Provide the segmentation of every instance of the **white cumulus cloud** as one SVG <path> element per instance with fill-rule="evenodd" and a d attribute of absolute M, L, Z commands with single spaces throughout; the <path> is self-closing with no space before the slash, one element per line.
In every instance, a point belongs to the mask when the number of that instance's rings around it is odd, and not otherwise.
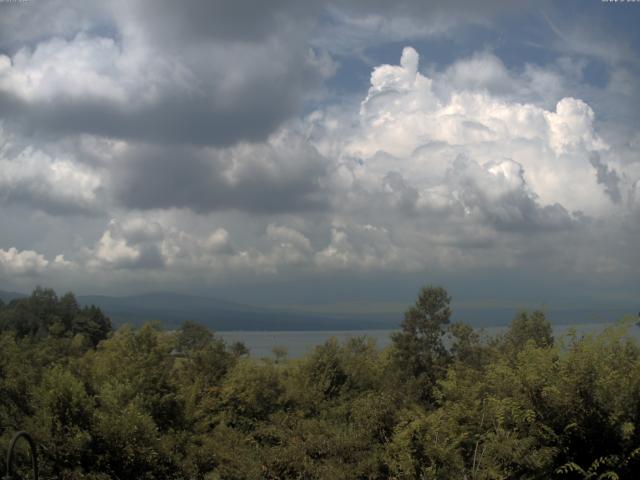
<path fill-rule="evenodd" d="M 42 273 L 49 266 L 49 261 L 41 254 L 32 250 L 19 250 L 14 247 L 5 250 L 0 248 L 0 268 L 4 274 L 15 275 L 36 275 Z"/>

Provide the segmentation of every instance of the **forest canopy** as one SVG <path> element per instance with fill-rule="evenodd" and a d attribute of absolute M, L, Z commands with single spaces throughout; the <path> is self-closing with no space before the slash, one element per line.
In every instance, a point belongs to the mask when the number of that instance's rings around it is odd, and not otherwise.
<path fill-rule="evenodd" d="M 28 430 L 37 442 L 43 479 L 435 479 L 640 478 L 640 346 L 629 330 L 637 328 L 630 316 L 598 334 L 580 336 L 573 332 L 556 339 L 543 311 L 519 312 L 505 333 L 491 337 L 465 324 L 451 322 L 450 296 L 442 287 L 424 287 L 385 350 L 366 337 L 327 341 L 301 359 L 288 359 L 285 350 L 274 351 L 273 358 L 251 358 L 243 344 L 230 345 L 204 327 L 189 321 L 176 331 L 164 331 L 159 323 L 113 329 L 109 318 L 96 307 L 80 307 L 71 292 L 59 297 L 52 290 L 37 288 L 30 297 L 0 304 L 0 455 L 4 459 L 9 441 L 16 430 Z M 27 465 L 24 453 L 17 463 Z"/>

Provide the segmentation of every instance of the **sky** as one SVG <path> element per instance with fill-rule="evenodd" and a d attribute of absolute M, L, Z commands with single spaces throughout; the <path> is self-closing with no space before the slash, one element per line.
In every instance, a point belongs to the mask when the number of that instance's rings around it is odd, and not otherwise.
<path fill-rule="evenodd" d="M 639 303 L 640 287 L 640 2 L 568 1 L 368 1 L 220 0 L 0 1 L 0 290 L 28 291 L 38 284 L 85 294 L 121 295 L 166 291 L 221 297 L 256 304 L 390 305 L 413 300 L 421 284 L 445 285 L 459 305 L 625 307 Z"/>

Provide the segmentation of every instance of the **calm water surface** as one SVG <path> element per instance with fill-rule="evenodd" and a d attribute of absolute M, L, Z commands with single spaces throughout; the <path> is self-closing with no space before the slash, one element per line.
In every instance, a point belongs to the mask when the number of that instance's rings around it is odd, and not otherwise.
<path fill-rule="evenodd" d="M 280 332 L 266 331 L 238 331 L 216 332 L 228 342 L 242 341 L 249 349 L 252 356 L 257 358 L 268 357 L 273 357 L 272 348 L 277 347 L 283 347 L 287 349 L 289 358 L 299 358 L 312 351 L 315 346 L 320 345 L 333 337 L 342 342 L 349 338 L 366 336 L 375 340 L 378 347 L 383 348 L 390 343 L 390 334 L 396 330 L 349 330 L 345 331 L 284 331 Z M 590 324 L 558 325 L 553 327 L 555 338 L 561 337 L 571 328 L 575 328 L 578 334 L 598 333 L 612 323 L 591 323 Z M 504 331 L 507 327 L 488 327 L 483 330 L 490 336 Z M 633 327 L 631 331 L 635 337 L 640 338 L 640 328 Z"/>

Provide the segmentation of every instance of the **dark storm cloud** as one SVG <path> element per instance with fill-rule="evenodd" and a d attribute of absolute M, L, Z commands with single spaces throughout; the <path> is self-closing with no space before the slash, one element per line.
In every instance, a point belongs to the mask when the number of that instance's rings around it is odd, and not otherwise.
<path fill-rule="evenodd" d="M 113 182 L 116 200 L 127 208 L 147 209 L 166 208 L 188 208 L 200 213 L 228 209 L 237 209 L 257 213 L 275 213 L 325 209 L 329 206 L 328 194 L 323 185 L 326 178 L 326 161 L 313 148 L 298 141 L 292 140 L 283 145 L 246 145 L 224 150 L 204 149 L 192 147 L 171 147 L 167 148 L 147 147 L 136 148 L 121 158 L 121 165 L 115 171 Z"/>
<path fill-rule="evenodd" d="M 14 57 L 8 73 L 39 76 L 49 95 L 42 98 L 25 97 L 16 83 L 6 82 L 0 89 L 0 106 L 6 120 L 24 132 L 57 135 L 85 133 L 117 138 L 155 142 L 226 146 L 241 140 L 261 141 L 300 109 L 304 98 L 320 86 L 333 67 L 329 55 L 311 50 L 305 40 L 310 14 L 293 2 L 190 1 L 186 2 L 115 2 L 108 7 L 100 6 L 95 2 L 62 4 L 51 1 L 12 9 L 0 21 L 0 31 L 10 31 L 0 35 L 0 50 Z M 96 82 L 95 77 L 119 90 L 120 102 L 87 88 L 79 92 L 64 83 L 65 62 L 76 62 L 78 52 L 97 47 L 90 42 L 97 39 L 110 41 L 107 61 L 102 49 L 69 71 L 81 85 Z M 60 42 L 61 57 L 45 65 L 47 54 L 37 51 L 52 38 Z M 26 46 L 17 62 L 15 45 Z M 34 23 L 29 14 L 43 21 L 41 29 Z M 25 32 L 18 31 L 16 26 L 22 24 Z"/>
<path fill-rule="evenodd" d="M 0 93 L 0 107 L 7 115 L 7 123 L 27 135 L 36 135 L 43 138 L 55 139 L 60 136 L 83 133 L 122 139 L 168 144 L 181 143 L 227 146 L 241 140 L 258 141 L 264 139 L 298 108 L 298 100 L 282 89 L 279 82 L 287 83 L 285 79 L 272 78 L 267 81 L 263 78 L 248 86 L 233 105 L 216 105 L 216 100 L 205 94 L 191 98 L 184 98 L 174 95 L 161 98 L 153 105 L 139 107 L 115 104 L 106 100 L 88 99 L 58 98 L 54 101 L 34 104 L 28 103 L 6 93 Z"/>
<path fill-rule="evenodd" d="M 0 4 L 0 50 L 11 50 L 55 36 L 70 39 L 80 30 L 96 34 L 118 34 L 122 27 L 132 28 L 154 42 L 177 49 L 195 41 L 215 39 L 222 40 L 261 41 L 277 32 L 310 21 L 320 10 L 325 2 L 305 3 L 293 0 L 184 0 L 178 2 L 167 0 L 114 0 L 107 2 L 96 0 L 33 0 L 16 5 L 6 1 Z"/>
<path fill-rule="evenodd" d="M 232 1 L 190 0 L 177 2 L 172 0 L 141 0 L 119 6 L 118 9 L 126 8 L 135 18 L 137 22 L 144 24 L 148 33 L 152 35 L 160 42 L 177 43 L 211 39 L 253 41 L 261 41 L 282 29 L 290 29 L 293 25 L 300 28 L 302 23 L 308 24 L 321 9 L 323 2 L 302 2 L 295 0 L 238 0 Z"/>
<path fill-rule="evenodd" d="M 89 0 L 33 0 L 25 2 L 0 2 L 0 52 L 11 54 L 21 47 L 32 46 L 37 42 L 53 37 L 72 38 L 78 31 L 87 30 L 103 29 L 113 24 L 106 7 L 107 2 L 101 2 Z"/>

